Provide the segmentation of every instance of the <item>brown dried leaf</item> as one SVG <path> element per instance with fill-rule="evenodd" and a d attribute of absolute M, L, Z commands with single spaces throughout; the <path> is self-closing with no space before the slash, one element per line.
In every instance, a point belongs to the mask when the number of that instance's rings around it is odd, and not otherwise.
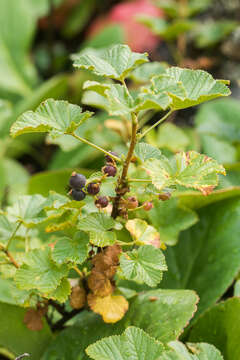
<path fill-rule="evenodd" d="M 88 285 L 92 292 L 96 295 L 104 297 L 112 293 L 114 289 L 110 281 L 104 274 L 93 269 L 89 277 L 88 278 Z"/>
<path fill-rule="evenodd" d="M 73 287 L 72 290 L 70 297 L 70 305 L 75 309 L 79 309 L 83 308 L 86 302 L 86 293 L 84 288 L 78 285 L 77 285 Z"/>
<path fill-rule="evenodd" d="M 119 255 L 121 252 L 121 247 L 117 245 L 113 245 L 106 248 L 103 252 L 96 255 L 93 257 L 92 262 L 94 266 L 94 270 L 100 273 L 103 273 L 107 278 L 111 279 L 115 275 L 117 267 L 119 263 Z"/>
<path fill-rule="evenodd" d="M 127 311 L 129 305 L 127 301 L 123 296 L 119 295 L 111 295 L 104 297 L 100 297 L 96 296 L 93 294 L 89 294 L 88 297 L 88 304 L 92 311 L 101 315 L 103 319 L 104 322 L 109 323 L 115 323 L 123 318 L 123 317 Z"/>
<path fill-rule="evenodd" d="M 33 331 L 40 331 L 43 327 L 42 315 L 41 314 L 38 310 L 30 308 L 30 309 L 27 310 L 24 317 L 24 323 L 26 324 L 27 328 Z"/>

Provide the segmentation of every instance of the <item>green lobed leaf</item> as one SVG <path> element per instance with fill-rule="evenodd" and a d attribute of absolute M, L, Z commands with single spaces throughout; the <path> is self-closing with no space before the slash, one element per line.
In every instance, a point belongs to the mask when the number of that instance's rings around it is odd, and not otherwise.
<path fill-rule="evenodd" d="M 18 306 L 0 303 L 0 315 L 1 319 L 0 336 L 0 344 L 5 348 L 13 353 L 16 357 L 26 352 L 30 354 L 32 360 L 39 360 L 45 349 L 48 345 L 52 339 L 51 331 L 45 319 L 43 319 L 43 329 L 39 331 L 32 331 L 27 328 L 23 321 L 25 316 L 26 310 Z"/>
<path fill-rule="evenodd" d="M 126 45 L 118 44 L 104 50 L 92 50 L 94 49 L 85 50 L 83 54 L 78 55 L 74 55 L 73 59 L 74 61 L 73 66 L 82 69 L 87 69 L 93 71 L 97 75 L 109 77 L 116 80 L 122 81 L 128 76 L 131 71 L 139 65 L 148 61 L 147 54 L 141 54 L 132 52 L 130 48 Z"/>
<path fill-rule="evenodd" d="M 63 278 L 60 283 L 55 290 L 47 294 L 44 294 L 44 297 L 57 301 L 61 303 L 65 303 L 71 293 L 71 286 L 69 281 L 65 278 Z"/>
<path fill-rule="evenodd" d="M 194 325 L 190 332 L 188 339 L 190 342 L 201 341 L 208 342 L 216 346 L 222 353 L 225 360 L 238 360 L 240 355 L 240 350 L 238 341 L 240 334 L 240 330 L 238 325 L 240 320 L 240 299 L 236 297 L 235 298 L 231 298 L 214 306 L 204 313 L 197 321 Z"/>
<path fill-rule="evenodd" d="M 157 159 L 151 159 L 146 161 L 143 165 L 143 167 L 151 178 L 154 185 L 160 190 L 173 185 L 180 185 L 189 188 L 193 188 L 201 191 L 205 195 L 209 194 L 218 183 L 218 178 L 217 174 L 225 174 L 225 171 L 222 165 L 220 165 L 214 160 L 206 156 L 193 151 L 190 151 L 186 153 L 183 152 L 176 154 L 174 158 L 170 160 L 163 156 L 162 156 L 161 160 Z"/>
<path fill-rule="evenodd" d="M 89 232 L 90 239 L 90 243 L 97 246 L 102 247 L 115 244 L 116 238 L 116 234 L 112 231 L 111 230 L 115 225 L 115 221 L 109 216 L 105 214 L 99 213 L 93 213 L 84 218 L 80 220 L 77 227 L 81 230 L 88 232 Z"/>
<path fill-rule="evenodd" d="M 223 96 L 227 96 L 231 94 L 229 88 L 225 84 L 227 83 L 222 80 L 215 80 L 210 74 L 205 71 L 201 70 L 197 70 L 183 69 L 175 67 L 172 67 L 166 70 L 166 74 L 174 78 L 176 82 L 181 82 L 184 89 L 186 93 L 185 99 L 182 99 L 174 94 L 168 93 L 172 100 L 171 108 L 176 110 L 193 106 L 197 105 L 205 101 L 211 100 L 218 97 Z"/>
<path fill-rule="evenodd" d="M 71 133 L 75 131 L 80 125 L 90 117 L 91 117 L 92 113 L 87 111 L 82 114 L 82 109 L 80 106 L 68 103 L 67 101 L 48 99 L 38 106 L 35 111 L 28 111 L 21 115 L 17 120 L 11 127 L 11 135 L 15 137 L 22 134 L 36 132 L 49 132 L 53 138 L 62 135 L 66 133 Z"/>
<path fill-rule="evenodd" d="M 130 324 L 141 328 L 151 336 L 153 336 L 164 343 L 177 339 L 194 314 L 197 309 L 196 305 L 199 299 L 196 293 L 190 290 L 163 290 L 157 289 L 144 292 L 140 292 L 138 296 L 133 299 L 129 310 L 123 320 L 125 320 L 125 324 Z"/>
<path fill-rule="evenodd" d="M 33 195 L 24 195 L 19 197 L 15 203 L 11 206 L 7 208 L 7 212 L 11 219 L 21 222 L 27 227 L 33 227 L 46 219 L 46 212 L 45 214 L 44 209 L 46 202 L 46 198 L 40 195 L 37 194 Z"/>
<path fill-rule="evenodd" d="M 10 279 L 6 279 L 2 278 L 2 274 L 1 273 L 0 284 L 0 302 L 13 305 L 24 306 L 24 307 L 35 306 L 36 304 L 34 297 L 31 295 L 33 295 L 30 291 L 22 290 L 21 290 L 17 288 L 15 283 L 12 278 Z"/>
<path fill-rule="evenodd" d="M 120 256 L 120 269 L 122 270 L 123 274 L 126 279 L 133 280 L 140 283 L 145 283 L 151 287 L 155 287 L 162 279 L 163 271 L 167 271 L 167 267 L 164 256 L 161 250 L 154 247 L 150 245 L 145 245 L 147 246 L 142 246 L 129 252 L 122 253 Z"/>
<path fill-rule="evenodd" d="M 156 228 L 160 235 L 160 239 L 167 245 L 171 246 L 176 244 L 178 240 L 179 235 L 181 231 L 185 230 L 195 224 L 198 220 L 197 214 L 193 211 L 180 204 L 176 198 L 172 198 L 167 201 L 154 201 L 154 208 L 148 212 L 148 217 L 152 225 Z"/>
<path fill-rule="evenodd" d="M 53 260 L 57 263 L 60 264 L 71 262 L 78 264 L 79 264 L 83 263 L 86 259 L 88 254 L 88 248 L 89 238 L 87 234 L 81 231 L 79 231 L 74 235 L 73 239 L 72 239 L 68 237 L 64 237 L 59 239 L 54 247 L 54 249 L 52 255 Z"/>
<path fill-rule="evenodd" d="M 55 356 L 65 360 L 75 360 L 78 358 L 82 360 L 90 359 L 85 352 L 85 348 L 89 345 L 106 336 L 117 335 L 121 334 L 129 325 L 138 326 L 148 333 L 150 336 L 157 337 L 159 341 L 166 342 L 174 340 L 178 337 L 184 327 L 192 316 L 196 309 L 196 305 L 198 298 L 194 292 L 186 290 L 151 290 L 136 296 L 129 310 L 123 319 L 114 325 L 104 323 L 102 319 L 94 313 L 85 311 L 80 314 L 74 324 L 58 334 L 45 353 L 41 360 L 48 360 Z"/>
<path fill-rule="evenodd" d="M 180 235 L 180 239 L 177 245 L 173 247 L 168 247 L 165 253 L 168 269 L 161 283 L 161 287 L 167 289 L 171 288 L 192 289 L 196 291 L 200 297 L 197 314 L 201 313 L 215 303 L 227 290 L 240 270 L 239 218 L 240 214 L 240 203 L 238 199 L 229 199 L 203 208 L 199 210 L 199 215 L 200 221 L 194 226 Z"/>
<path fill-rule="evenodd" d="M 143 142 L 139 142 L 138 144 L 137 142 L 135 149 L 135 153 L 139 159 L 143 162 L 144 162 L 149 159 L 154 158 L 160 159 L 161 157 L 161 151 L 155 147 L 153 146 Z"/>
<path fill-rule="evenodd" d="M 188 343 L 186 347 L 183 343 L 182 343 L 178 341 L 173 341 L 169 343 L 168 342 L 168 347 L 172 349 L 173 350 L 167 351 L 162 355 L 162 360 L 183 360 L 181 359 L 188 360 L 223 360 L 223 356 L 222 358 L 220 351 L 213 346 L 213 345 L 205 343 Z"/>
<path fill-rule="evenodd" d="M 87 353 L 92 359 L 97 360 L 103 359 L 108 360 L 116 359 L 117 360 L 127 360 L 130 358 L 142 360 L 157 360 L 164 350 L 164 345 L 152 338 L 142 330 L 138 328 L 134 327 L 128 327 L 122 335 L 118 336 L 115 335 L 101 340 L 89 346 L 86 350 Z"/>
<path fill-rule="evenodd" d="M 16 283 L 19 288 L 25 290 L 38 289 L 41 293 L 45 293 L 47 294 L 55 290 L 58 286 L 63 278 L 67 276 L 68 272 L 68 266 L 64 264 L 60 266 L 58 266 L 52 261 L 50 252 L 51 252 L 50 248 L 45 248 L 44 250 L 38 249 L 33 250 L 27 253 L 25 257 L 23 265 L 16 271 L 15 280 Z"/>

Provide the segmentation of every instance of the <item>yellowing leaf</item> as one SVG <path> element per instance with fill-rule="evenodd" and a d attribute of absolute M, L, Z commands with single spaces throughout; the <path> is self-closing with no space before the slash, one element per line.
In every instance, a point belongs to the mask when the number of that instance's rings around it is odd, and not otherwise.
<path fill-rule="evenodd" d="M 131 234 L 135 241 L 137 245 L 151 245 L 157 248 L 160 248 L 165 249 L 165 245 L 161 242 L 159 234 L 155 228 L 147 224 L 147 222 L 143 220 L 139 219 L 135 219 L 127 221 L 126 226 L 127 229 Z"/>
<path fill-rule="evenodd" d="M 209 195 L 218 183 L 218 174 L 222 174 L 225 175 L 225 170 L 223 166 L 218 164 L 216 161 L 205 155 L 192 151 L 185 153 L 183 152 L 176 154 L 174 158 L 170 160 L 164 156 L 160 159 L 151 159 L 146 161 L 143 167 L 152 179 L 152 183 L 160 190 L 175 185 L 180 185 L 189 188 L 193 188 L 201 191 L 205 195 Z"/>
<path fill-rule="evenodd" d="M 119 295 L 110 295 L 105 297 L 101 297 L 93 295 L 94 294 L 89 294 L 88 297 L 88 303 L 92 311 L 93 311 L 101 315 L 105 323 L 115 323 L 123 318 L 123 317 L 128 309 L 129 305 L 127 301 L 123 296 Z"/>

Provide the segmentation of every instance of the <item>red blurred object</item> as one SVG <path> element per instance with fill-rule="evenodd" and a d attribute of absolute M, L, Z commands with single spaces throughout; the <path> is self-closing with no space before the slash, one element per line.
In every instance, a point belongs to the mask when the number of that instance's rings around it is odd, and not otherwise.
<path fill-rule="evenodd" d="M 92 37 L 98 33 L 107 25 L 114 24 L 121 24 L 125 34 L 125 42 L 130 46 L 133 51 L 139 52 L 150 51 L 154 50 L 157 46 L 159 42 L 159 37 L 153 35 L 150 30 L 136 21 L 136 15 L 144 14 L 159 17 L 163 17 L 163 12 L 158 8 L 151 3 L 150 0 L 134 0 L 130 1 L 124 2 L 113 7 L 109 13 L 105 16 L 97 19 L 90 28 L 88 35 L 90 37 Z"/>

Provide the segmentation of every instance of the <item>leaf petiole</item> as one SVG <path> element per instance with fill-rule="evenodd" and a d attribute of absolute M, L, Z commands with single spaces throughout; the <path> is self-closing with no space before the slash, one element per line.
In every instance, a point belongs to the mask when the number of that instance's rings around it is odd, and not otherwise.
<path fill-rule="evenodd" d="M 139 141 L 141 139 L 146 136 L 146 134 L 152 130 L 157 126 L 168 118 L 173 111 L 174 110 L 171 110 L 168 112 L 158 121 L 145 131 L 143 133 L 139 133 L 137 136 L 137 140 Z"/>
<path fill-rule="evenodd" d="M 5 250 L 6 248 L 6 252 L 8 250 L 12 241 L 20 227 L 22 223 L 20 222 L 19 222 L 12 234 L 10 238 L 9 237 Z"/>
<path fill-rule="evenodd" d="M 68 135 L 72 135 L 73 137 L 86 144 L 96 149 L 96 150 L 100 151 L 114 159 L 116 161 L 121 163 L 122 161 L 119 157 L 115 156 L 104 149 L 100 147 L 99 146 L 94 144 L 87 140 L 79 136 L 74 133 L 69 134 L 68 132 Z"/>

